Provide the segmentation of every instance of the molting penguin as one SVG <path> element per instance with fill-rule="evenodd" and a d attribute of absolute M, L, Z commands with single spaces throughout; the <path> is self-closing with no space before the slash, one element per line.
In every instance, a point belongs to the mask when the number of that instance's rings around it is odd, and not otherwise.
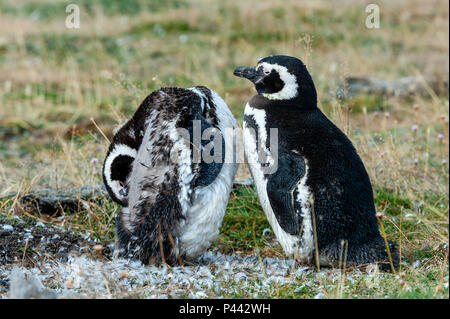
<path fill-rule="evenodd" d="M 116 220 L 116 256 L 138 259 L 145 263 L 156 262 L 162 260 L 172 264 L 183 259 L 192 260 L 206 250 L 218 234 L 226 208 L 238 163 L 234 160 L 237 147 L 232 130 L 237 128 L 236 120 L 223 100 L 217 93 L 205 87 L 198 86 L 190 89 L 174 88 L 163 88 L 150 94 L 142 103 L 133 116 L 114 136 L 104 161 L 103 174 L 105 186 L 113 200 L 123 206 Z"/>
<path fill-rule="evenodd" d="M 286 56 L 271 56 L 260 60 L 255 67 L 239 67 L 234 71 L 234 75 L 246 78 L 253 82 L 258 94 L 252 97 L 245 107 L 244 118 L 244 150 L 253 177 L 260 202 L 277 238 L 286 253 L 302 263 L 310 264 L 315 262 L 315 247 L 317 243 L 320 265 L 337 266 L 343 260 L 346 252 L 346 265 L 358 265 L 366 263 L 378 262 L 387 270 L 389 266 L 388 254 L 383 237 L 379 233 L 373 198 L 372 188 L 368 175 L 362 162 L 350 140 L 317 107 L 317 98 L 314 83 L 304 64 L 297 58 Z M 389 248 L 395 268 L 398 264 L 398 252 L 394 243 L 389 242 Z M 278 144 L 274 145 L 269 144 L 269 132 L 270 128 L 277 129 Z"/>

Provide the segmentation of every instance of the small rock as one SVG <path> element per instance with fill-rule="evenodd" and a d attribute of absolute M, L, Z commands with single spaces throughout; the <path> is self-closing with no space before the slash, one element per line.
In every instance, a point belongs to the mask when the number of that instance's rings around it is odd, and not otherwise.
<path fill-rule="evenodd" d="M 3 231 L 10 232 L 12 232 L 14 229 L 14 227 L 8 224 L 4 224 L 2 227 Z"/>
<path fill-rule="evenodd" d="M 50 289 L 44 288 L 39 280 L 35 276 L 26 278 L 24 270 L 19 268 L 13 268 L 9 277 L 10 283 L 9 298 L 14 299 L 55 299 L 58 297 L 56 292 Z"/>
<path fill-rule="evenodd" d="M 67 289 L 69 289 L 73 288 L 74 284 L 74 281 L 72 279 L 68 279 L 65 283 Z"/>
<path fill-rule="evenodd" d="M 315 298 L 313 299 L 326 299 L 326 297 L 324 293 L 321 292 L 319 293 L 313 297 Z"/>
<path fill-rule="evenodd" d="M 102 245 L 98 244 L 93 246 L 93 250 L 95 250 L 97 252 L 101 252 L 104 248 Z"/>

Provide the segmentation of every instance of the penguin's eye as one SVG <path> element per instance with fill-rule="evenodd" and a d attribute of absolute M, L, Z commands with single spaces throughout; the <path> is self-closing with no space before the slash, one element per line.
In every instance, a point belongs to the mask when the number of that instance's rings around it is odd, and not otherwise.
<path fill-rule="evenodd" d="M 265 75 L 269 75 L 271 73 L 271 69 L 268 68 L 263 66 L 262 69 L 263 74 Z"/>

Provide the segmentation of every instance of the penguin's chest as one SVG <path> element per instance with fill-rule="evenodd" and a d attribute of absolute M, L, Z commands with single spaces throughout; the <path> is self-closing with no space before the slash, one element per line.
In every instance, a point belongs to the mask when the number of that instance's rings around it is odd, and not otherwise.
<path fill-rule="evenodd" d="M 277 154 L 269 152 L 274 143 L 278 143 L 278 140 L 273 135 L 278 133 L 276 128 L 268 129 L 265 110 L 253 108 L 248 103 L 245 108 L 243 128 L 244 146 L 245 153 L 248 164 L 253 177 L 258 197 L 267 218 L 277 238 L 287 255 L 291 256 L 295 256 L 306 262 L 310 259 L 314 246 L 312 223 L 310 209 L 308 202 L 310 194 L 309 189 L 306 185 L 308 174 L 308 166 L 306 161 L 306 168 L 305 174 L 293 190 L 291 196 L 295 209 L 302 217 L 303 222 L 302 233 L 298 235 L 293 235 L 283 230 L 278 221 L 271 206 L 267 190 L 268 175 L 277 167 L 273 164 L 277 162 L 276 158 Z"/>
<path fill-rule="evenodd" d="M 177 230 L 180 243 L 180 251 L 183 256 L 188 259 L 192 259 L 197 257 L 207 249 L 219 234 L 219 230 L 225 213 L 238 164 L 233 161 L 229 161 L 228 156 L 234 159 L 236 150 L 233 136 L 225 133 L 228 128 L 233 129 L 237 128 L 236 121 L 223 100 L 217 94 L 212 91 L 211 96 L 213 104 L 217 113 L 220 132 L 223 137 L 225 157 L 222 163 L 219 173 L 215 176 L 210 184 L 196 187 L 193 190 L 192 201 L 185 201 L 184 219 L 180 223 Z M 206 96 L 197 89 L 192 90 L 201 96 L 206 101 Z M 184 198 L 179 197 L 180 203 L 183 203 Z M 214 148 L 214 152 L 218 151 Z"/>
<path fill-rule="evenodd" d="M 277 135 L 277 128 L 267 129 L 266 120 L 266 110 L 254 108 L 247 104 L 244 113 L 244 123 L 243 127 L 244 141 L 244 148 L 246 157 L 252 174 L 255 174 L 258 180 L 254 182 L 260 182 L 261 186 L 267 183 L 267 174 L 271 172 L 270 170 L 275 163 L 275 159 L 270 150 L 270 142 L 274 142 L 270 133 Z"/>

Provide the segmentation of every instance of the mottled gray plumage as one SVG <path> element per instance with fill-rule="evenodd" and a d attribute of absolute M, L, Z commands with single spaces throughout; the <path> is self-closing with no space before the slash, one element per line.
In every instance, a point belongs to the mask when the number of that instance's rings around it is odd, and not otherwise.
<path fill-rule="evenodd" d="M 193 155 L 197 150 L 193 139 L 193 120 L 201 124 L 201 130 L 210 129 L 215 130 L 222 135 L 221 144 L 225 143 L 227 151 L 234 152 L 233 140 L 224 140 L 224 129 L 237 127 L 235 120 L 225 103 L 216 93 L 205 87 L 196 87 L 191 89 L 165 88 L 154 92 L 145 99 L 134 115 L 117 133 L 114 137 L 105 160 L 103 174 L 106 187 L 112 198 L 124 207 L 117 217 L 117 251 L 115 255 L 138 259 L 145 263 L 164 258 L 168 262 L 174 263 L 182 258 L 192 259 L 205 250 L 216 236 L 222 220 L 237 167 L 236 163 L 223 163 L 223 159 L 218 163 L 194 162 Z M 200 149 L 212 140 L 201 141 Z M 185 134 L 180 134 L 179 129 L 184 129 Z"/>

